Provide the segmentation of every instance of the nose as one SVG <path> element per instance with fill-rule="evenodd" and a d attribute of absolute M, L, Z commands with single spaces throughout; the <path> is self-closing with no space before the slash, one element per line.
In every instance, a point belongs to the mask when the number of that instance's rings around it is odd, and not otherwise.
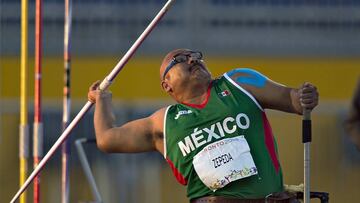
<path fill-rule="evenodd" d="M 200 61 L 198 58 L 194 57 L 189 57 L 188 62 L 188 64 L 193 64 L 201 62 Z"/>

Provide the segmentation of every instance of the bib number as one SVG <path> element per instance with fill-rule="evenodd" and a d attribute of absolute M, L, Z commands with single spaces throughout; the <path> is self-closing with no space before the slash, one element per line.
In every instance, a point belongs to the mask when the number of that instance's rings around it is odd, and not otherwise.
<path fill-rule="evenodd" d="M 203 148 L 198 154 L 194 156 L 193 161 L 193 165 L 197 174 L 205 185 L 209 188 L 214 191 L 223 187 L 231 182 L 254 175 L 258 173 L 255 164 L 251 155 L 249 146 L 246 140 L 243 135 L 232 138 L 227 138 L 210 144 Z"/>

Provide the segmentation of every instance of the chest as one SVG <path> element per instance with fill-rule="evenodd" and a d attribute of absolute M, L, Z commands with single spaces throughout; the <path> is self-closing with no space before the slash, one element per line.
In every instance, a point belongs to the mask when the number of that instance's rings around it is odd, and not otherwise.
<path fill-rule="evenodd" d="M 243 134 L 249 134 L 255 128 L 256 123 L 260 121 L 260 111 L 256 105 L 246 96 L 229 88 L 219 87 L 214 87 L 211 91 L 211 95 L 207 104 L 204 108 L 192 108 L 188 106 L 179 104 L 170 109 L 166 121 L 167 141 L 170 146 L 171 144 L 173 149 L 177 148 L 180 154 L 185 157 L 192 153 L 197 151 L 208 144 L 215 142 L 224 138 L 234 137 Z"/>

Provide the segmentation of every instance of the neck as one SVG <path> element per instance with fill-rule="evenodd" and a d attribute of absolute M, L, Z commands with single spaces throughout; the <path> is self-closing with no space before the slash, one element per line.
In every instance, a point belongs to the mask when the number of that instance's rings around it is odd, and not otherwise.
<path fill-rule="evenodd" d="M 209 82 L 203 85 L 196 86 L 194 87 L 189 91 L 182 95 L 182 98 L 179 98 L 179 103 L 192 104 L 198 105 L 202 104 L 207 100 L 208 94 L 208 90 L 210 86 L 211 82 L 210 80 Z"/>

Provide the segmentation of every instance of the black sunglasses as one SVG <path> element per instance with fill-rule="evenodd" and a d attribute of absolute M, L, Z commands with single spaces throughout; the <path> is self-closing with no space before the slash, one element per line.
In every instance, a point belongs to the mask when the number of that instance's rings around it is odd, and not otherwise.
<path fill-rule="evenodd" d="M 203 56 L 201 52 L 199 51 L 190 51 L 192 52 L 184 53 L 180 53 L 174 56 L 172 60 L 170 62 L 168 66 L 166 67 L 162 77 L 164 81 L 166 75 L 170 69 L 176 65 L 176 64 L 186 62 L 191 58 L 199 60 L 202 59 Z"/>

